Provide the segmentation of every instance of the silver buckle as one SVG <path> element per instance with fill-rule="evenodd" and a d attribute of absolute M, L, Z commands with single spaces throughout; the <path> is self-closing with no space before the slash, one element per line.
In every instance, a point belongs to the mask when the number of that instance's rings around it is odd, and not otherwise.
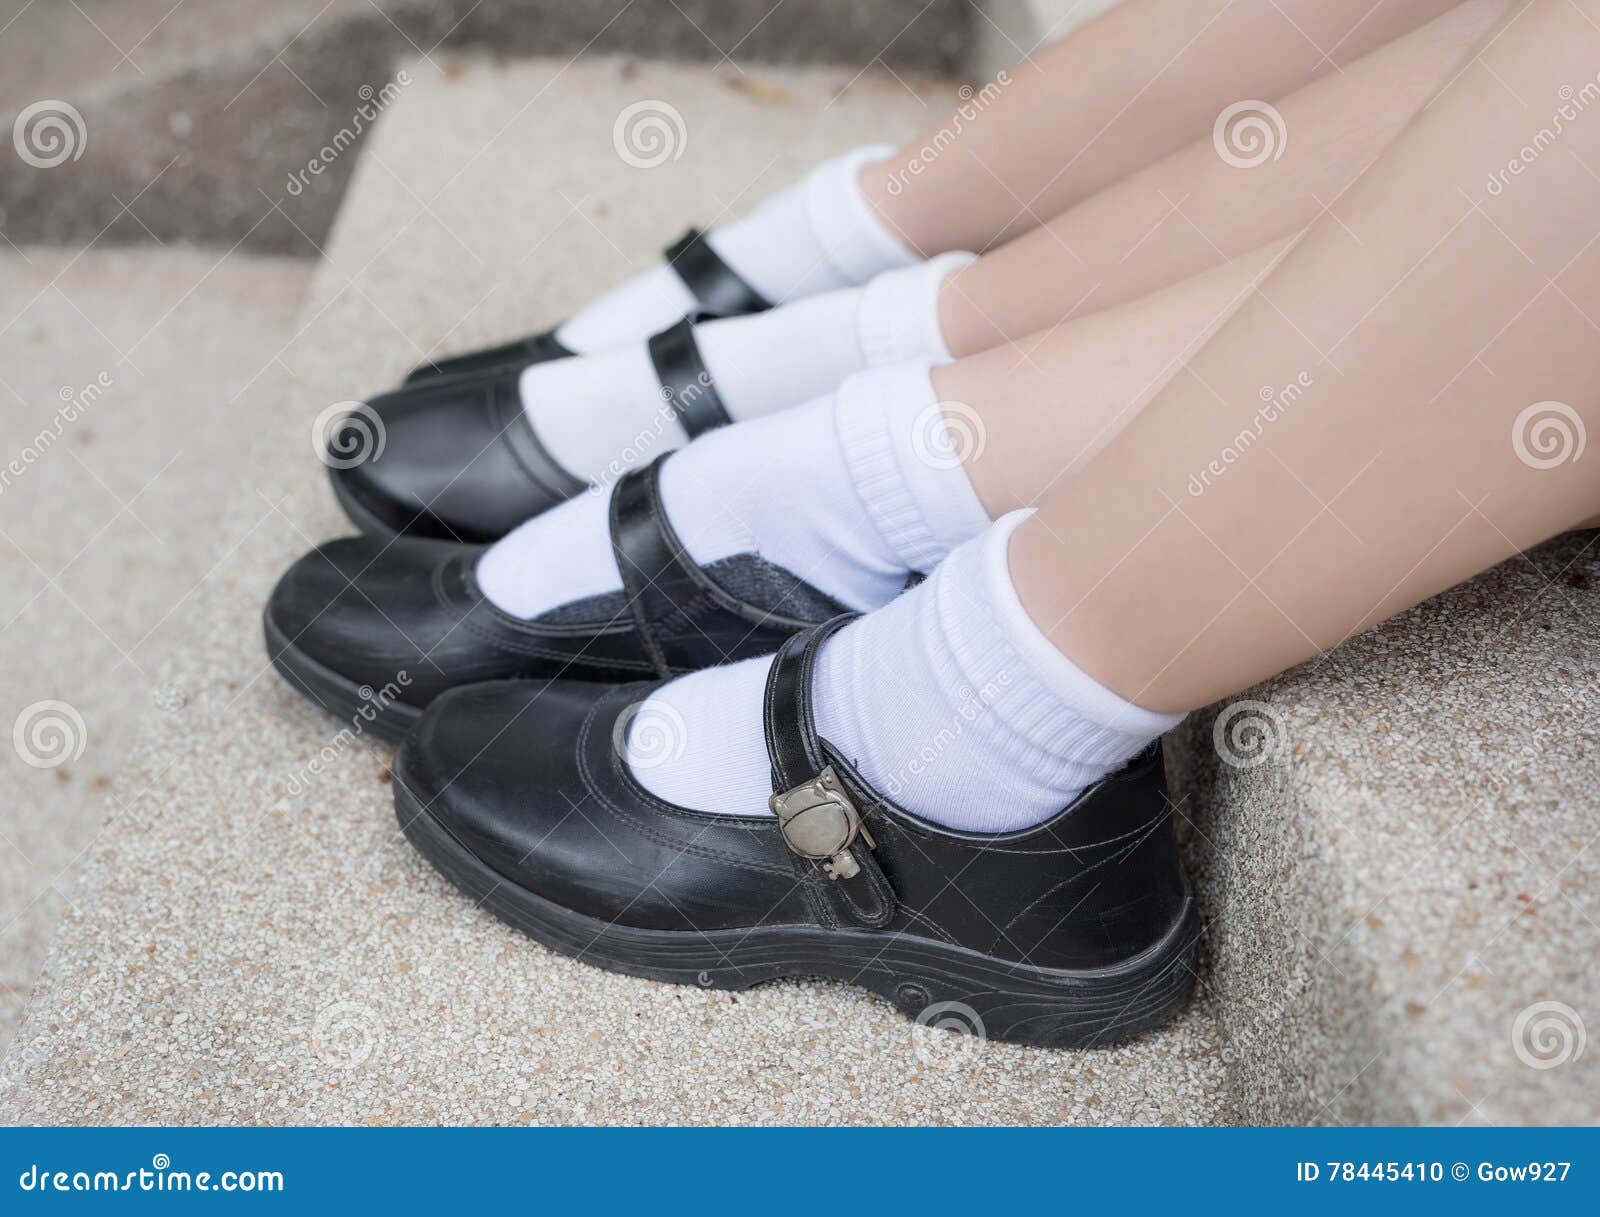
<path fill-rule="evenodd" d="M 817 777 L 786 791 L 774 793 L 769 800 L 769 806 L 777 818 L 786 843 L 794 853 L 820 864 L 830 879 L 849 879 L 858 874 L 861 868 L 849 849 L 859 837 L 873 849 L 876 845 L 833 767 L 829 764 Z"/>

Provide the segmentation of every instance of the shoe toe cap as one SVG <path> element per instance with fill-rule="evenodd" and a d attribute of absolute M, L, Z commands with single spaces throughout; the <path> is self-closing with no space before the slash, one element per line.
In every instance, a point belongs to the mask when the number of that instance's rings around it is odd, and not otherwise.
<path fill-rule="evenodd" d="M 332 433 L 325 456 L 336 492 L 356 522 L 369 531 L 475 543 L 491 542 L 573 492 L 573 486 L 551 484 L 566 478 L 544 453 L 523 416 L 516 373 L 504 370 L 476 375 L 432 377 L 375 398 L 353 411 Z"/>
<path fill-rule="evenodd" d="M 533 890 L 582 886 L 589 881 L 593 852 L 581 843 L 587 835 L 569 821 L 587 801 L 576 748 L 590 707 L 611 689 L 607 685 L 558 680 L 488 682 L 454 689 L 434 699 L 397 754 L 393 769 L 395 788 L 488 866 Z"/>
<path fill-rule="evenodd" d="M 633 708 L 652 686 L 556 681 L 499 681 L 457 689 L 432 702 L 399 750 L 393 768 L 397 813 L 410 836 L 441 837 L 520 894 L 610 926 L 689 933 L 748 927 L 770 917 L 781 921 L 805 916 L 788 853 L 776 851 L 770 820 L 710 815 L 671 807 L 651 797 L 618 763 Z"/>
<path fill-rule="evenodd" d="M 266 609 L 269 649 L 275 652 L 290 649 L 354 683 L 378 686 L 395 680 L 402 674 L 425 673 L 425 654 L 441 629 L 428 597 L 432 572 L 444 548 L 437 543 L 407 539 L 385 541 L 367 537 L 349 537 L 321 544 L 300 558 L 281 576 L 269 597 Z"/>

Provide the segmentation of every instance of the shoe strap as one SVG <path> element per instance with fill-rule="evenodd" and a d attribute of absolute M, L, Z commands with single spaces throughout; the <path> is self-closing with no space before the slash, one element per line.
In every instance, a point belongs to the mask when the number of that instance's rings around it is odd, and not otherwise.
<path fill-rule="evenodd" d="M 701 594 L 701 584 L 690 569 L 686 552 L 665 514 L 660 495 L 659 477 L 664 455 L 643 468 L 628 471 L 614 486 L 610 506 L 610 530 L 615 559 L 642 647 L 662 679 L 675 674 L 657 632 L 657 624 L 670 616 L 674 610 L 694 603 Z"/>
<path fill-rule="evenodd" d="M 707 315 L 695 312 L 648 339 L 647 349 L 668 407 L 691 439 L 709 430 L 728 424 L 731 420 L 699 351 L 695 335 L 695 325 Z"/>
<path fill-rule="evenodd" d="M 526 475 L 557 501 L 573 498 L 586 488 L 587 483 L 577 478 L 557 462 L 540 441 L 529 423 L 523 407 L 519 389 L 520 370 L 503 366 L 489 378 L 485 384 L 486 404 L 491 424 Z"/>
<path fill-rule="evenodd" d="M 706 666 L 703 654 L 680 655 L 687 634 L 692 650 L 719 633 L 747 637 L 755 628 L 787 634 L 811 628 L 816 620 L 790 615 L 742 599 L 722 586 L 694 560 L 668 518 L 660 490 L 660 470 L 671 454 L 664 454 L 647 466 L 630 471 L 618 480 L 611 492 L 609 525 L 613 552 L 642 650 L 659 676 L 666 679 L 688 668 Z M 683 662 L 672 661 L 676 653 Z"/>
<path fill-rule="evenodd" d="M 853 621 L 855 614 L 845 614 L 788 639 L 772 660 L 764 698 L 764 729 L 772 771 L 773 794 L 769 802 L 788 848 L 828 878 L 824 888 L 831 910 L 845 923 L 880 929 L 893 919 L 895 895 L 874 856 L 875 845 L 863 809 L 871 805 L 870 793 L 847 781 L 827 755 L 816 730 L 810 686 L 821 645 L 839 629 Z"/>
<path fill-rule="evenodd" d="M 733 316 L 762 311 L 771 307 L 770 303 L 729 266 L 716 252 L 699 229 L 692 228 L 663 252 L 666 260 L 705 312 L 720 316 Z"/>

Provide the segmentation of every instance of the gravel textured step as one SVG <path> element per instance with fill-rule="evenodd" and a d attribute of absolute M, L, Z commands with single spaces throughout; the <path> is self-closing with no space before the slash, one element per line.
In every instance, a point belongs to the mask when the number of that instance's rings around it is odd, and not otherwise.
<path fill-rule="evenodd" d="M 508 1122 L 1212 1122 L 1222 1118 L 1221 1065 L 1205 1008 L 1136 1046 L 1086 1056 L 1019 1049 L 913 1026 L 880 1002 L 844 986 L 795 980 L 733 995 L 670 987 L 600 972 L 542 950 L 461 899 L 400 840 L 391 813 L 384 752 L 307 706 L 266 669 L 259 639 L 258 609 L 277 571 L 313 541 L 345 531 L 312 452 L 312 422 L 328 405 L 393 379 L 428 350 L 465 347 L 551 323 L 597 288 L 642 267 L 666 239 L 747 205 L 835 149 L 908 133 L 951 96 L 950 86 L 851 70 L 731 71 L 629 64 L 590 58 L 421 74 L 376 130 L 331 238 L 298 339 L 279 355 L 296 386 L 263 413 L 248 467 L 210 517 L 229 556 L 186 614 L 190 633 L 170 679 L 184 700 L 179 712 L 151 714 L 138 761 L 116 785 L 129 810 L 98 841 L 19 1038 L 0 1069 L 0 1119 L 25 1121 Z M 668 104 L 681 121 L 661 165 L 635 168 L 613 148 L 613 124 L 623 108 L 641 99 Z"/>
<path fill-rule="evenodd" d="M 1214 957 L 1209 983 L 1228 1046 L 1229 1084 L 1241 1117 L 1250 1122 L 1600 1123 L 1600 1052 L 1585 1040 L 1600 1023 L 1600 593 L 1600 532 L 1561 537 L 1188 724 L 1182 739 L 1194 839 Z"/>
<path fill-rule="evenodd" d="M 4 672 L 0 748 L 0 1045 L 7 1041 L 44 957 L 46 942 L 74 888 L 84 850 L 93 844 L 140 715 L 171 701 L 160 672 L 161 658 L 182 635 L 175 609 L 202 583 L 221 546 L 211 515 L 236 480 L 256 420 L 281 401 L 286 377 L 271 355 L 290 339 L 313 272 L 305 261 L 186 251 L 72 253 L 34 248 L 0 255 L 0 671 Z"/>
<path fill-rule="evenodd" d="M 764 63 L 837 63 L 858 71 L 880 62 L 898 71 L 946 71 L 964 57 L 976 10 L 960 0 L 683 0 L 678 4 L 629 0 L 285 0 L 251 5 L 224 0 L 76 0 L 72 4 L 0 0 L 0 125 L 20 133 L 32 159 L 0 161 L 0 235 L 14 245 L 117 240 L 180 239 L 312 257 L 323 242 L 365 133 L 407 84 L 395 66 L 405 59 L 410 80 L 436 79 L 446 70 L 440 48 L 481 47 L 500 55 L 558 55 L 576 60 L 606 52 L 708 61 L 739 75 Z"/>

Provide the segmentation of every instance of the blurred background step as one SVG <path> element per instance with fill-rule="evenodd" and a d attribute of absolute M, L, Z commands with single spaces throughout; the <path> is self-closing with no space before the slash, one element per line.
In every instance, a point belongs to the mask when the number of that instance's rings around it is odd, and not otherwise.
<path fill-rule="evenodd" d="M 953 82 L 855 69 L 710 69 L 587 57 L 503 65 L 449 61 L 411 86 L 385 116 L 359 165 L 295 339 L 277 358 L 294 376 L 291 393 L 260 414 L 256 446 L 212 524 L 228 556 L 186 610 L 187 638 L 168 679 L 185 695 L 181 713 L 150 713 L 136 761 L 114 786 L 124 818 L 90 850 L 76 908 L 66 917 L 23 1028 L 0 1070 L 0 1119 L 28 1122 L 618 1122 L 1211 1123 L 1222 1119 L 1221 1064 L 1205 1007 L 1143 1043 L 1098 1055 L 1016 1049 L 913 1025 L 879 1001 L 844 985 L 791 981 L 736 994 L 697 991 L 607 974 L 544 951 L 469 904 L 413 853 L 393 825 L 385 752 L 309 706 L 266 668 L 258 611 L 278 571 L 314 542 L 347 531 L 308 443 L 313 420 L 332 403 L 390 383 L 422 356 L 538 329 L 648 262 L 683 228 L 747 206 L 829 154 L 870 140 L 902 138 L 952 100 Z M 646 98 L 677 115 L 667 154 L 651 169 L 626 163 L 612 141 L 616 114 Z"/>
<path fill-rule="evenodd" d="M 711 63 L 735 79 L 765 63 L 836 63 L 858 70 L 880 65 L 898 72 L 948 72 L 963 62 L 978 11 L 964 0 L 690 0 L 644 4 L 631 0 L 288 0 L 244 6 L 232 0 L 77 0 L 70 4 L 0 0 L 0 121 L 9 133 L 31 107 L 39 107 L 24 125 L 37 164 L 0 159 L 0 236 L 12 244 L 82 244 L 103 233 L 106 241 L 182 240 L 312 257 L 325 238 L 364 135 L 408 84 L 396 77 L 398 61 L 408 61 L 408 80 L 439 80 L 447 48 L 480 47 L 502 56 L 539 54 L 564 57 L 623 51 Z"/>
<path fill-rule="evenodd" d="M 986 0 L 978 8 L 978 18 L 974 20 L 966 67 L 976 78 L 992 80 L 1000 71 L 1012 69 L 1024 57 L 1118 4 L 1122 0 Z"/>
<path fill-rule="evenodd" d="M 1586 1041 L 1600 1011 L 1600 655 L 1600 532 L 1562 536 L 1186 724 L 1175 752 L 1213 949 L 1209 985 L 1227 1047 L 1230 1094 L 1245 1122 L 1576 1124 L 1600 1123 L 1600 1053 Z"/>
<path fill-rule="evenodd" d="M 192 251 L 80 252 L 32 247 L 0 254 L 0 672 L 4 673 L 0 720 L 7 746 L 0 747 L 0 1046 L 8 1041 L 64 905 L 83 896 L 75 884 L 84 851 L 102 839 L 108 805 L 140 716 L 177 710 L 182 697 L 161 675 L 165 654 L 182 639 L 179 610 L 206 579 L 223 546 L 213 520 L 238 478 L 259 420 L 281 405 L 288 377 L 274 355 L 290 341 L 313 274 L 309 262 Z"/>

